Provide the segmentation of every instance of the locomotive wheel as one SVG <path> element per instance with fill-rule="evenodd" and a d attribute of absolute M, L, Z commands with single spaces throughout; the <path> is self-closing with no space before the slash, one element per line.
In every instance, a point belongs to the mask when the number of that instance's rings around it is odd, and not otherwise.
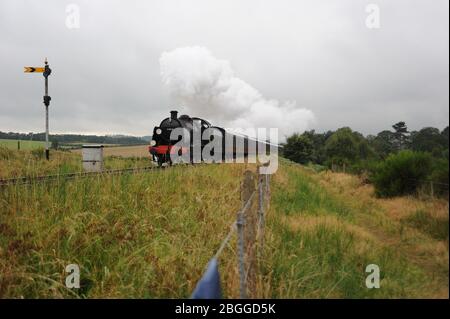
<path fill-rule="evenodd" d="M 172 166 L 172 161 L 170 157 L 170 154 L 164 154 L 162 155 L 158 155 L 157 158 L 157 163 L 160 168 L 164 163 L 166 163 L 170 166 Z"/>
<path fill-rule="evenodd" d="M 158 155 L 160 156 L 157 156 L 157 161 L 158 167 L 161 167 L 164 162 L 164 159 L 162 155 Z"/>

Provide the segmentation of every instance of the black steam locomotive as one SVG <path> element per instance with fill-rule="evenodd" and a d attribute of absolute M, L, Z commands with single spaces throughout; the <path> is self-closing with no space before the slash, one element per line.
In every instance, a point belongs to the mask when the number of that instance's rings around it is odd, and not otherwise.
<path fill-rule="evenodd" d="M 205 146 L 216 138 L 221 144 L 220 153 L 213 154 L 218 150 L 211 150 L 210 155 L 224 162 L 227 159 L 248 158 L 248 154 L 257 154 L 258 150 L 264 149 L 265 154 L 269 152 L 270 143 L 265 141 L 263 142 L 241 135 L 231 133 L 220 127 L 213 126 L 207 121 L 203 119 L 186 115 L 178 116 L 178 111 L 170 111 L 170 117 L 164 119 L 159 126 L 154 127 L 151 143 L 150 141 L 149 152 L 153 158 L 160 166 L 165 163 L 171 165 L 174 154 L 178 155 L 189 154 L 189 162 L 192 163 L 204 161 L 203 151 Z M 183 128 L 185 133 L 189 134 L 189 143 L 178 146 L 183 138 L 179 136 L 170 138 L 173 130 L 178 128 Z M 195 138 L 195 131 L 199 137 L 203 137 L 204 130 L 208 130 L 208 135 L 209 139 Z"/>

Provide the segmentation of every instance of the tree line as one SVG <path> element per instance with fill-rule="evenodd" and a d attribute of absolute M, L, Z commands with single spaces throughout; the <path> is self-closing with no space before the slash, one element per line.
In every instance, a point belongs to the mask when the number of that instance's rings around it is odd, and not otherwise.
<path fill-rule="evenodd" d="M 439 185 L 447 186 L 448 195 L 449 136 L 449 126 L 442 130 L 432 127 L 425 127 L 418 131 L 409 131 L 405 122 L 401 121 L 393 125 L 391 130 L 384 130 L 376 135 L 370 135 L 366 136 L 348 127 L 344 127 L 337 130 L 318 133 L 312 130 L 294 134 L 288 137 L 283 147 L 283 156 L 293 161 L 306 165 L 315 165 L 319 167 L 344 170 L 351 173 L 368 175 L 368 179 L 375 184 L 377 194 L 381 196 L 393 196 L 416 192 L 423 185 L 424 181 L 434 180 Z"/>
<path fill-rule="evenodd" d="M 115 144 L 128 145 L 137 145 L 148 144 L 148 142 L 140 137 L 120 135 L 106 135 L 102 136 L 94 135 L 66 134 L 50 134 L 49 139 L 52 143 L 52 145 L 64 144 L 81 143 Z M 34 140 L 35 141 L 45 141 L 45 133 L 26 133 L 4 132 L 0 131 L 0 139 Z"/>

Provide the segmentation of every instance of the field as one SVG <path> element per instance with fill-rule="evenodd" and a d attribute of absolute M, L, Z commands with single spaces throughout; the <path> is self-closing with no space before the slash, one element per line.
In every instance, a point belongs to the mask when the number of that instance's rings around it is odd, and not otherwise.
<path fill-rule="evenodd" d="M 75 298 L 103 298 L 134 297 L 138 298 L 189 297 L 204 269 L 226 235 L 240 205 L 239 188 L 243 172 L 254 167 L 243 164 L 178 166 L 170 169 L 133 175 L 102 176 L 26 186 L 6 186 L 0 194 L 0 297 Z M 258 297 L 291 298 L 448 298 L 448 201 L 412 198 L 378 199 L 373 196 L 373 189 L 354 176 L 338 173 L 323 172 L 319 173 L 282 159 L 278 172 L 272 177 L 270 209 L 267 213 L 265 246 L 258 275 Z M 68 152 L 55 152 L 50 163 L 27 152 L 4 151 L 0 152 L 0 178 L 39 172 L 57 172 L 80 169 L 80 155 Z M 234 237 L 219 259 L 224 297 L 238 298 L 238 279 L 236 253 L 236 241 Z M 72 290 L 65 287 L 65 266 L 72 263 L 80 264 L 82 289 Z M 380 289 L 369 289 L 365 286 L 366 266 L 370 264 L 378 264 L 381 272 Z M 147 159 L 108 157 L 108 165 L 114 167 L 134 167 L 148 164 Z"/>
<path fill-rule="evenodd" d="M 120 146 L 108 147 L 104 147 L 104 156 L 110 156 L 131 157 L 150 157 L 150 155 L 148 149 L 148 145 L 139 145 L 137 146 Z M 80 149 L 73 150 L 74 153 L 81 154 L 82 150 L 81 149 Z"/>
<path fill-rule="evenodd" d="M 17 150 L 18 146 L 18 142 L 20 142 L 20 149 L 25 150 L 29 150 L 33 149 L 44 148 L 45 146 L 45 142 L 39 141 L 16 140 L 2 139 L 0 139 L 0 146 L 6 147 L 8 148 Z"/>
<path fill-rule="evenodd" d="M 15 151 L 4 147 L 0 147 L 0 178 L 7 178 L 27 176 L 34 176 L 58 174 L 63 174 L 82 171 L 81 153 L 65 151 L 50 151 L 50 161 L 44 160 L 44 153 L 42 149 L 37 149 L 29 151 Z M 113 169 L 136 168 L 150 166 L 153 164 L 149 157 L 135 157 L 107 156 L 104 160 L 104 169 Z"/>
<path fill-rule="evenodd" d="M 104 144 L 104 155 L 107 156 L 134 157 L 149 157 L 148 145 L 118 146 L 110 144 Z M 0 139 L 0 147 L 5 147 L 14 150 L 18 150 L 18 142 L 20 142 L 20 150 L 36 150 L 40 149 L 45 148 L 45 142 L 41 141 L 17 140 L 4 139 Z M 74 143 L 69 143 L 61 145 L 61 147 L 75 146 L 80 147 L 83 144 Z M 77 148 L 71 151 L 77 154 L 81 154 L 81 148 Z M 96 144 L 94 143 L 82 143 L 87 145 L 92 144 Z"/>

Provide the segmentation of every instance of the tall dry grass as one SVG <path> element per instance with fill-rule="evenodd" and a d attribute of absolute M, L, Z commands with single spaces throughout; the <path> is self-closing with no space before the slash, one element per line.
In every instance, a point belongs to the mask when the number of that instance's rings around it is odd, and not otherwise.
<path fill-rule="evenodd" d="M 140 174 L 113 176 L 102 176 L 26 186 L 10 186 L 3 188 L 0 198 L 0 297 L 60 298 L 85 297 L 132 297 L 143 298 L 166 297 L 173 298 L 189 296 L 209 260 L 228 231 L 240 204 L 239 185 L 244 165 L 230 165 L 223 167 L 216 165 L 194 167 L 190 166 Z M 224 250 L 221 260 L 225 296 L 236 297 L 238 292 L 235 252 L 233 246 Z M 65 265 L 77 263 L 81 269 L 81 290 L 70 290 L 65 287 Z"/>
<path fill-rule="evenodd" d="M 135 298 L 189 297 L 206 266 L 228 231 L 240 206 L 240 183 L 246 165 L 201 165 L 197 166 L 180 166 L 167 170 L 120 176 L 100 176 L 43 184 L 3 187 L 0 194 L 0 297 L 63 298 Z M 264 249 L 259 260 L 256 296 L 282 298 L 379 298 L 448 297 L 448 232 L 434 219 L 449 217 L 443 211 L 449 203 L 411 198 L 384 200 L 374 198 L 372 188 L 354 177 L 345 174 L 317 173 L 283 160 L 271 183 L 271 202 L 267 217 Z M 238 297 L 239 288 L 236 254 L 236 240 L 234 236 L 220 257 L 220 272 L 225 297 Z M 55 172 L 62 165 L 72 168 L 79 164 L 79 158 L 70 153 L 67 158 L 55 163 L 40 163 L 38 158 L 30 166 L 40 172 L 47 171 Z M 77 263 L 81 269 L 81 289 L 70 290 L 65 287 L 65 265 Z M 367 289 L 365 285 L 365 267 L 373 262 L 381 268 L 381 289 Z M 16 162 L 20 173 L 27 172 L 22 165 L 28 161 L 20 158 L 24 153 L 18 153 L 14 159 L 0 160 L 0 167 L 8 169 L 6 176 L 12 176 Z M 142 159 L 129 161 L 109 157 L 110 165 L 118 167 L 145 164 Z M 51 161 L 57 161 L 56 153 Z"/>
<path fill-rule="evenodd" d="M 272 204 L 268 222 L 270 226 L 269 239 L 272 253 L 266 262 L 266 275 L 270 280 L 271 289 L 266 289 L 268 297 L 289 298 L 387 298 L 448 297 L 448 230 L 436 225 L 448 224 L 448 210 L 444 211 L 445 204 L 440 200 L 427 201 L 413 198 L 403 198 L 391 200 L 381 200 L 374 197 L 372 187 L 352 175 L 326 172 L 318 174 L 292 163 L 284 162 L 281 169 L 274 178 Z M 381 289 L 368 289 L 365 285 L 365 267 L 369 264 L 377 264 L 381 270 Z M 417 223 L 416 211 L 418 207 L 442 207 L 440 213 L 429 211 L 429 215 L 419 215 L 421 223 Z M 395 218 L 390 207 L 395 203 L 401 203 L 404 212 L 402 218 Z M 443 218 L 442 223 L 433 222 L 432 215 L 438 215 Z M 439 227 L 438 236 L 434 235 Z"/>

